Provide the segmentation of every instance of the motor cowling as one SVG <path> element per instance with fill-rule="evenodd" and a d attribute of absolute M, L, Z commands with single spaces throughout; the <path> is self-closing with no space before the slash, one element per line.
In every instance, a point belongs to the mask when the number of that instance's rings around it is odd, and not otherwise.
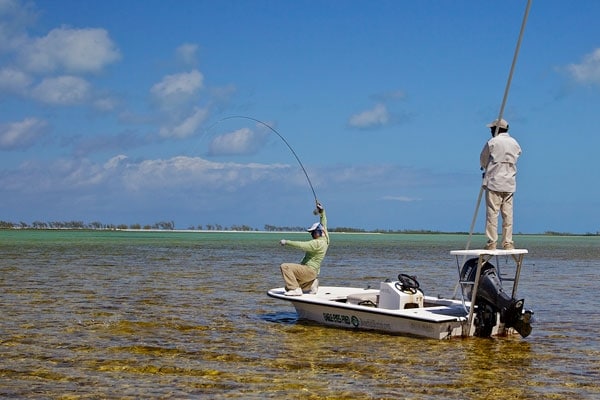
<path fill-rule="evenodd" d="M 489 336 L 496 321 L 489 315 L 496 312 L 500 312 L 500 319 L 504 323 L 506 328 L 513 328 L 523 337 L 528 336 L 531 332 L 532 328 L 530 323 L 533 312 L 529 311 L 523 312 L 524 303 L 524 299 L 515 299 L 504 291 L 501 281 L 498 275 L 497 270 L 493 264 L 486 262 L 481 271 L 475 303 L 478 309 L 477 322 L 478 328 L 476 333 L 479 332 L 481 336 Z M 477 270 L 478 258 L 472 258 L 465 263 L 461 271 L 461 281 L 467 281 L 474 282 Z M 470 299 L 472 295 L 472 287 L 468 284 L 464 293 Z"/>

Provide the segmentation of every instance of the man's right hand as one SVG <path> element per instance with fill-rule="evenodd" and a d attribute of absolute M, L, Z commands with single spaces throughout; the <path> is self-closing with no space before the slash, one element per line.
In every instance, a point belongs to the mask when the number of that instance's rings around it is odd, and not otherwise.
<path fill-rule="evenodd" d="M 322 213 L 324 209 L 324 208 L 321 203 L 317 201 L 316 204 L 317 211 L 318 213 Z"/>

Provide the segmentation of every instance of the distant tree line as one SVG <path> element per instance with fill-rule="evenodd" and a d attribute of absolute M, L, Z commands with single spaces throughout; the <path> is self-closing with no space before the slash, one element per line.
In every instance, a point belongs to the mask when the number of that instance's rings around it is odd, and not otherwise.
<path fill-rule="evenodd" d="M 301 227 L 295 226 L 296 227 L 280 226 L 270 225 L 266 224 L 265 226 L 264 224 L 264 230 L 270 232 L 288 232 L 301 231 L 305 231 L 306 229 L 305 227 Z"/>
<path fill-rule="evenodd" d="M 175 229 L 174 221 L 165 221 L 157 222 L 151 225 L 147 225 L 133 224 L 129 225 L 123 224 L 106 224 L 96 221 L 85 224 L 83 221 L 52 221 L 48 222 L 40 221 L 35 221 L 30 224 L 23 222 L 16 223 L 0 220 L 0 229 L 99 229 L 109 230 L 128 229 L 144 229 L 149 230 L 153 229 L 164 230 L 171 230 Z"/>
<path fill-rule="evenodd" d="M 175 223 L 172 221 L 162 221 L 151 224 L 142 225 L 137 223 L 128 225 L 124 224 L 106 224 L 96 221 L 88 223 L 81 221 L 53 221 L 49 222 L 35 221 L 30 224 L 23 222 L 16 223 L 0 220 L 0 229 L 79 229 L 102 230 L 175 230 Z M 224 226 L 220 224 L 209 224 L 203 225 L 199 224 L 190 226 L 186 229 L 191 230 L 220 231 L 258 231 L 258 229 L 247 225 L 238 225 Z M 276 232 L 285 231 L 303 231 L 307 228 L 301 227 L 280 227 L 272 225 L 265 225 L 263 230 Z"/>
<path fill-rule="evenodd" d="M 175 230 L 175 223 L 172 221 L 160 221 L 153 224 L 148 224 L 142 225 L 138 223 L 128 225 L 124 224 L 106 224 L 96 221 L 88 223 L 81 221 L 53 221 L 49 222 L 35 221 L 30 224 L 22 221 L 18 223 L 0 220 L 0 229 L 79 229 L 102 230 Z M 444 233 L 461 234 L 467 234 L 467 232 L 445 232 L 429 230 L 397 230 L 389 229 L 385 230 L 381 229 L 370 230 L 348 227 L 335 227 L 328 230 L 332 232 L 357 233 L 394 233 L 417 234 L 440 234 Z M 220 224 L 208 224 L 204 225 L 189 226 L 187 230 L 212 231 L 257 231 L 259 230 L 247 225 L 233 225 L 228 227 Z M 280 226 L 265 224 L 263 230 L 269 232 L 294 232 L 306 231 L 306 227 L 296 226 Z M 600 236 L 600 231 L 593 233 L 578 234 L 552 231 L 547 231 L 542 234 L 549 236 Z"/>
<path fill-rule="evenodd" d="M 22 221 L 18 223 L 0 220 L 0 229 L 78 229 L 101 230 L 175 230 L 175 223 L 172 221 L 160 221 L 153 224 L 148 224 L 142 225 L 138 223 L 128 225 L 126 224 L 106 224 L 96 221 L 88 223 L 81 221 L 52 221 L 50 222 L 36 221 L 30 224 Z M 191 226 L 186 229 L 191 230 L 226 231 L 258 231 L 258 229 L 245 225 L 233 225 L 229 227 L 218 224 L 206 224 L 205 226 L 201 225 Z"/>

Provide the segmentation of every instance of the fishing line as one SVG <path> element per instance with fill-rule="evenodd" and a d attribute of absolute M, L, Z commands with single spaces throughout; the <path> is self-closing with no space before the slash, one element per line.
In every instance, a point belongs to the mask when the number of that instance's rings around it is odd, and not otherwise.
<path fill-rule="evenodd" d="M 245 119 L 253 121 L 269 129 L 279 137 L 285 144 L 294 156 L 301 168 L 304 174 L 312 192 L 315 202 L 317 202 L 317 196 L 311 181 L 307 172 L 299 157 L 285 138 L 274 128 L 268 124 L 262 121 L 255 118 L 241 115 L 236 115 L 232 116 L 225 117 L 217 121 L 206 130 L 208 131 L 218 124 L 226 120 L 235 119 Z"/>

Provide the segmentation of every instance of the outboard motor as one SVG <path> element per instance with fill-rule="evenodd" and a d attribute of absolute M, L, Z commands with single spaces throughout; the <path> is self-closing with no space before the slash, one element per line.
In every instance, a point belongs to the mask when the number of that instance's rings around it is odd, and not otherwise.
<path fill-rule="evenodd" d="M 482 269 L 480 276 L 477 294 L 475 301 L 477 306 L 476 321 L 476 336 L 488 337 L 496 323 L 495 313 L 499 311 L 501 320 L 507 328 L 513 327 L 522 337 L 528 336 L 532 332 L 531 322 L 531 318 L 534 312 L 528 311 L 523 312 L 524 299 L 516 300 L 504 291 L 496 269 L 491 263 L 486 262 Z M 465 263 L 461 271 L 461 281 L 474 281 L 476 276 L 478 258 L 472 258 Z M 470 285 L 464 291 L 466 296 L 470 299 L 472 295 L 472 288 Z"/>

